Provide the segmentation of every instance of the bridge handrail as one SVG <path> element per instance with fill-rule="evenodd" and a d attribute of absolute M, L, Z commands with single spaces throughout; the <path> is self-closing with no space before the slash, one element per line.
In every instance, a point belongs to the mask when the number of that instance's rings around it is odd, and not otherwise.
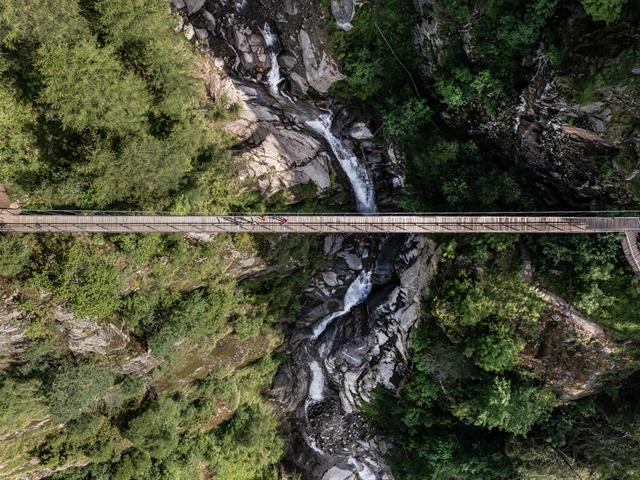
<path fill-rule="evenodd" d="M 582 210 L 574 211 L 566 210 L 502 212 L 481 211 L 475 212 L 459 212 L 455 211 L 441 212 L 375 212 L 371 213 L 351 212 L 224 212 L 187 212 L 152 211 L 88 210 L 22 209 L 0 208 L 0 214 L 25 215 L 54 215 L 103 216 L 117 215 L 124 216 L 214 216 L 247 217 L 292 217 L 303 216 L 307 217 L 322 216 L 394 216 L 402 217 L 407 216 L 476 216 L 529 217 L 547 216 L 580 217 L 584 216 L 589 217 L 599 216 L 606 217 L 631 217 L 640 216 L 640 210 Z"/>

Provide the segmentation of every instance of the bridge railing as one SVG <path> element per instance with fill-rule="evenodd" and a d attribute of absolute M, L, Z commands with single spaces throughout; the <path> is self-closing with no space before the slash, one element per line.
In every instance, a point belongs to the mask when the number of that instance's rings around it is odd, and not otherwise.
<path fill-rule="evenodd" d="M 240 217 L 288 217 L 303 216 L 308 217 L 319 216 L 361 216 L 365 217 L 386 216 L 467 216 L 534 217 L 550 216 L 575 217 L 640 217 L 640 210 L 577 210 L 521 211 L 515 212 L 493 211 L 461 212 L 452 211 L 444 212 L 377 212 L 371 213 L 349 212 L 272 212 L 254 211 L 232 212 L 190 212 L 115 210 L 89 210 L 67 209 L 22 209 L 0 208 L 0 213 L 16 215 L 67 215 L 90 216 L 148 216 L 152 215 L 165 216 L 217 216 Z"/>

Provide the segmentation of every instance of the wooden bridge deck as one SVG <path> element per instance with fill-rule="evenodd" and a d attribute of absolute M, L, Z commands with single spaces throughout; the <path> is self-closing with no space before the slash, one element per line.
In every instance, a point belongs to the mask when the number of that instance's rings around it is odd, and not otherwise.
<path fill-rule="evenodd" d="M 497 215 L 394 215 L 388 214 L 366 215 L 280 215 L 250 216 L 226 215 L 204 216 L 132 215 L 19 214 L 11 210 L 0 210 L 0 231 L 16 233 L 72 232 L 125 233 L 131 232 L 148 233 L 172 233 L 176 232 L 209 233 L 365 233 L 373 234 L 402 233 L 530 233 L 534 234 L 632 232 L 640 232 L 640 217 L 572 216 L 535 216 L 511 214 Z"/>
<path fill-rule="evenodd" d="M 628 261 L 632 268 L 636 273 L 640 275 L 640 249 L 638 243 L 638 236 L 636 231 L 632 232 L 628 231 L 623 234 L 622 238 L 622 242 L 623 250 Z"/>

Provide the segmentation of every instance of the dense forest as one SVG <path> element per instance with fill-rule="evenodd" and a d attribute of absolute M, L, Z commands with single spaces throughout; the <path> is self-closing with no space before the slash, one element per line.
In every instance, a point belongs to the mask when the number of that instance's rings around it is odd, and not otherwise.
<path fill-rule="evenodd" d="M 414 335 L 412 372 L 399 398 L 383 390 L 365 410 L 382 431 L 398 440 L 391 461 L 397 479 L 640 479 L 640 464 L 635 453 L 640 445 L 640 396 L 637 379 L 639 334 L 639 282 L 627 265 L 616 237 L 494 236 L 490 237 L 445 239 L 444 257 L 428 299 L 424 303 L 422 325 Z M 629 109 L 637 109 L 640 77 L 630 73 L 640 59 L 637 29 L 625 33 L 624 15 L 637 18 L 637 7 L 626 1 L 559 2 L 554 0 L 476 2 L 461 0 L 436 0 L 435 4 L 450 31 L 472 28 L 470 47 L 453 40 L 440 55 L 430 84 L 421 82 L 420 65 L 411 36 L 416 13 L 408 1 L 372 1 L 357 15 L 351 32 L 333 32 L 332 43 L 349 77 L 335 86 L 333 94 L 348 101 L 363 102 L 374 110 L 386 135 L 400 144 L 407 155 L 409 185 L 403 207 L 417 211 L 484 211 L 571 210 L 572 204 L 545 199 L 518 165 L 507 161 L 475 135 L 459 134 L 481 121 L 495 121 L 515 98 L 532 60 L 544 44 L 546 58 L 578 102 L 585 103 L 604 97 L 605 88 L 626 87 L 636 94 Z M 550 386 L 550 378 L 528 363 L 526 347 L 550 312 L 535 291 L 540 288 L 555 291 L 593 319 L 615 338 L 619 367 L 606 378 L 606 387 L 601 393 L 569 402 Z M 561 25 L 578 14 L 597 38 L 632 38 L 614 46 L 612 58 L 586 65 L 577 32 L 561 32 Z M 599 175 L 617 176 L 611 172 L 626 161 L 635 166 L 638 145 L 623 148 L 612 166 L 601 161 Z M 523 258 L 532 258 L 536 287 L 523 278 Z M 592 209 L 617 207 L 616 197 L 593 202 Z M 637 118 L 628 117 L 623 128 L 637 132 Z M 637 196 L 632 204 L 638 206 L 637 180 L 623 185 Z M 472 48 L 473 65 L 467 58 Z M 617 36 L 607 37 L 617 27 Z M 564 348 L 575 349 L 569 341 Z"/>
<path fill-rule="evenodd" d="M 0 315 L 26 324 L 17 360 L 0 357 L 0 478 L 17 478 L 37 470 L 54 479 L 159 479 L 284 480 L 299 477 L 280 466 L 285 447 L 279 417 L 265 395 L 280 364 L 284 328 L 300 308 L 300 295 L 323 263 L 319 237 L 212 235 L 204 241 L 179 235 L 0 235 Z M 435 237 L 442 252 L 437 274 L 423 299 L 420 326 L 413 331 L 410 370 L 399 393 L 381 389 L 362 410 L 376 430 L 393 440 L 388 459 L 397 480 L 509 479 L 538 480 L 640 480 L 640 377 L 640 278 L 629 269 L 616 236 L 490 236 Z M 329 91 L 330 97 L 365 113 L 377 127 L 376 140 L 395 145 L 403 152 L 407 181 L 400 208 L 404 211 L 515 211 L 637 208 L 640 203 L 640 177 L 631 174 L 640 156 L 637 132 L 640 103 L 640 64 L 639 9 L 633 0 L 433 0 L 442 29 L 452 35 L 427 70 L 413 39 L 418 10 L 410 0 L 369 0 L 357 9 L 351 30 L 344 32 L 328 21 L 328 46 L 346 76 Z M 166 211 L 170 213 L 276 211 L 283 206 L 277 195 L 266 199 L 241 184 L 231 157 L 238 140 L 220 126 L 238 116 L 238 105 L 209 95 L 197 65 L 203 54 L 174 29 L 177 17 L 164 0 L 0 0 L 0 182 L 23 209 Z M 606 185 L 597 197 L 572 201 L 571 193 L 543 183 L 479 126 L 499 124 L 506 109 L 515 110 L 523 86 L 541 64 L 553 70 L 563 94 L 579 105 L 605 100 L 612 90 L 621 96 L 626 109 L 614 112 L 616 134 L 628 139 L 610 158 L 595 150 L 585 162 Z M 557 314 L 547 299 L 558 296 L 606 332 L 606 341 L 558 330 Z M 574 395 L 564 383 L 571 369 L 586 365 L 605 372 L 597 387 Z M 545 371 L 533 349 L 543 327 L 559 346 L 545 358 L 559 371 Z M 234 271 L 234 259 L 258 256 L 270 267 L 263 276 L 248 277 Z M 77 321 L 101 338 L 99 347 L 82 348 L 67 340 Z M 329 17 L 332 1 L 318 0 L 313 4 Z M 322 209 L 321 200 L 286 208 Z"/>
<path fill-rule="evenodd" d="M 260 394 L 269 385 L 277 363 L 271 354 L 281 341 L 279 321 L 296 308 L 294 293 L 304 282 L 308 262 L 295 271 L 240 284 L 229 272 L 233 255 L 262 252 L 277 265 L 293 255 L 305 262 L 314 240 L 215 236 L 206 243 L 193 242 L 181 235 L 47 235 L 0 237 L 0 287 L 4 309 L 24 311 L 29 323 L 21 359 L 0 374 L 0 468 L 3 477 L 29 473 L 31 457 L 53 474 L 50 478 L 192 479 L 196 471 L 215 471 L 218 479 L 270 478 L 283 450 L 275 416 Z M 211 104 L 196 70 L 197 55 L 184 37 L 172 32 L 175 18 L 164 1 L 32 1 L 28 2 L 0 1 L 0 132 L 0 177 L 12 198 L 25 208 L 140 210 L 187 212 L 240 210 L 256 199 L 242 193 L 229 166 L 228 149 L 234 140 L 215 127 L 220 120 L 234 116 L 233 106 Z M 87 326 L 99 335 L 119 332 L 101 355 L 74 350 L 64 341 L 59 319 L 66 316 L 91 319 Z M 146 350 L 162 365 L 143 365 Z M 280 284 L 276 298 L 265 285 Z"/>

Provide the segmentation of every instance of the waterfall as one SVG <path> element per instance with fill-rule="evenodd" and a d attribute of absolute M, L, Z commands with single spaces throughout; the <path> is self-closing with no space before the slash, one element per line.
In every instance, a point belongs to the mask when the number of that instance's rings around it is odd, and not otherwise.
<path fill-rule="evenodd" d="M 279 85 L 283 79 L 281 75 L 276 48 L 277 37 L 272 31 L 268 23 L 265 23 L 263 27 L 260 30 L 265 42 L 269 55 L 271 66 L 267 76 L 267 81 L 271 93 L 276 96 L 280 94 Z"/>
<path fill-rule="evenodd" d="M 372 272 L 363 270 L 350 285 L 347 290 L 344 297 L 342 309 L 327 316 L 313 327 L 313 332 L 310 338 L 315 341 L 326 329 L 333 320 L 347 313 L 356 306 L 365 301 L 371 292 L 372 286 L 372 279 L 371 281 Z"/>
<path fill-rule="evenodd" d="M 361 165 L 357 156 L 345 146 L 343 142 L 331 132 L 332 118 L 332 113 L 322 114 L 318 119 L 306 123 L 308 126 L 322 135 L 326 140 L 348 178 L 353 189 L 356 201 L 356 207 L 359 212 L 364 213 L 374 213 L 377 209 L 375 202 L 374 187 L 371 179 L 365 167 Z"/>

